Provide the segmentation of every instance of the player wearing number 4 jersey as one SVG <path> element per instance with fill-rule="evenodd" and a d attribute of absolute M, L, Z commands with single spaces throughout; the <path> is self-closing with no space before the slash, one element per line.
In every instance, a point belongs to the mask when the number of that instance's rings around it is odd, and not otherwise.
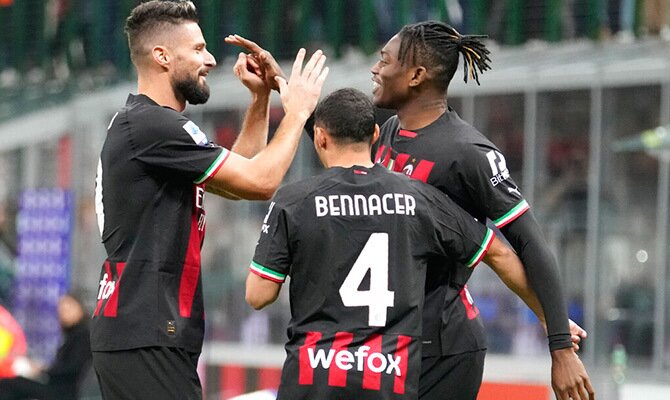
<path fill-rule="evenodd" d="M 454 260 L 471 267 L 483 259 L 496 265 L 516 265 L 519 272 L 523 268 L 513 251 L 495 238 L 492 231 L 476 221 L 438 190 L 371 163 L 370 149 L 379 132 L 370 100 L 361 92 L 351 89 L 342 89 L 331 94 L 318 105 L 315 114 L 314 145 L 319 158 L 328 170 L 315 177 L 280 188 L 269 207 L 247 280 L 246 298 L 254 308 L 259 309 L 275 300 L 286 277 L 290 276 L 291 319 L 288 332 L 287 355 L 277 398 L 294 400 L 333 399 L 344 400 L 417 399 L 420 368 L 421 313 L 426 266 L 430 258 L 444 258 L 443 267 L 448 268 Z"/>
<path fill-rule="evenodd" d="M 428 21 L 406 26 L 383 47 L 380 60 L 372 67 L 373 99 L 376 106 L 398 110 L 396 115 L 383 125 L 374 160 L 391 169 L 428 183 L 448 195 L 481 223 L 489 219 L 502 231 L 523 262 L 533 291 L 521 290 L 495 265 L 490 267 L 521 297 L 546 324 L 552 358 L 552 382 L 557 398 L 578 400 L 595 398 L 588 375 L 572 348 L 571 339 L 578 344 L 582 330 L 574 323 L 570 326 L 559 280 L 556 263 L 526 202 L 510 175 L 503 156 L 494 145 L 447 106 L 447 88 L 459 64 L 459 56 L 463 56 L 466 75 L 478 81 L 478 73 L 489 69 L 488 51 L 478 37 L 460 35 L 457 31 L 441 22 Z M 463 267 L 447 271 L 432 263 L 428 268 L 429 274 L 424 311 L 424 341 L 420 395 L 423 400 L 475 400 L 482 379 L 484 354 L 486 347 L 484 329 L 465 285 L 472 271 Z"/>

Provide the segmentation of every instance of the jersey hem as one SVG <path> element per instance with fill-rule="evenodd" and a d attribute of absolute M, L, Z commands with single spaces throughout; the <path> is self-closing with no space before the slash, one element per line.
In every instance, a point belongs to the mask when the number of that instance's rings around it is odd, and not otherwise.
<path fill-rule="evenodd" d="M 210 178 L 214 176 L 225 162 L 231 153 L 228 149 L 222 148 L 222 152 L 212 163 L 207 169 L 198 179 L 193 182 L 196 184 L 201 184 L 207 182 Z"/>
<path fill-rule="evenodd" d="M 496 227 L 500 229 L 513 221 L 527 211 L 530 207 L 526 200 L 522 200 L 521 202 L 504 215 L 498 219 L 493 222 Z"/>
<path fill-rule="evenodd" d="M 255 274 L 265 279 L 275 282 L 279 283 L 283 283 L 286 279 L 286 275 L 279 273 L 261 265 L 252 261 L 249 267 L 250 271 Z"/>

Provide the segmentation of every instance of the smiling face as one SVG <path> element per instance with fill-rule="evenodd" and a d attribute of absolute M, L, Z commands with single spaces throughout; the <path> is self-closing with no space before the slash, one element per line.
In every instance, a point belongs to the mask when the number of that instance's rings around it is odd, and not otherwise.
<path fill-rule="evenodd" d="M 188 22 L 178 26 L 174 31 L 174 40 L 170 47 L 173 53 L 174 60 L 170 80 L 175 95 L 178 99 L 187 101 L 191 104 L 203 104 L 208 100 L 210 93 L 206 78 L 209 72 L 216 64 L 213 55 L 207 51 L 205 41 L 200 28 L 196 22 Z"/>
<path fill-rule="evenodd" d="M 382 49 L 380 53 L 380 58 L 371 69 L 373 85 L 373 102 L 375 106 L 385 108 L 398 109 L 409 99 L 410 89 L 410 83 L 413 73 L 409 65 L 403 65 L 398 57 L 401 41 L 400 36 L 396 35 L 390 39 Z"/>

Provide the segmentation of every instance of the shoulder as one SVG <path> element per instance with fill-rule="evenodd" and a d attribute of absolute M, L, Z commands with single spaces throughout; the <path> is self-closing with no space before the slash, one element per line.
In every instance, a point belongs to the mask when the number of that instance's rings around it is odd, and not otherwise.
<path fill-rule="evenodd" d="M 391 133 L 397 129 L 399 125 L 399 120 L 397 116 L 398 115 L 393 115 L 393 116 L 387 119 L 382 125 L 380 129 L 380 134 L 385 135 L 383 134 L 390 133 Z"/>
<path fill-rule="evenodd" d="M 313 177 L 303 179 L 299 181 L 282 185 L 277 191 L 273 199 L 274 202 L 280 205 L 284 208 L 294 206 L 301 203 L 311 196 L 311 195 L 319 190 L 324 180 L 324 173 Z"/>

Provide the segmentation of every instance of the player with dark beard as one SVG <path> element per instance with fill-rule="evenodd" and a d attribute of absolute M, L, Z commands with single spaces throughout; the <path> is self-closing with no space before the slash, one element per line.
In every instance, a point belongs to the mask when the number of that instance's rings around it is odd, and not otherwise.
<path fill-rule="evenodd" d="M 238 140 L 230 150 L 211 143 L 197 125 L 182 114 L 187 103 L 202 104 L 209 98 L 207 75 L 217 62 L 207 50 L 194 5 L 189 1 L 150 1 L 135 7 L 125 23 L 131 56 L 138 73 L 138 94 L 129 96 L 125 106 L 112 117 L 101 153 L 96 179 L 96 209 L 100 231 L 107 255 L 101 269 L 96 305 L 91 323 L 91 344 L 95 368 L 104 399 L 202 399 L 202 392 L 196 368 L 204 333 L 204 319 L 200 251 L 205 232 L 204 193 L 208 191 L 234 198 L 269 199 L 283 178 L 294 156 L 304 124 L 315 106 L 328 71 L 322 51 L 317 51 L 303 67 L 305 51 L 299 50 L 288 82 L 280 77 L 277 65 L 241 53 L 234 67 L 235 73 L 253 96 Z M 285 114 L 271 142 L 267 143 L 269 97 L 272 88 L 278 88 Z"/>
<path fill-rule="evenodd" d="M 559 400 L 593 399 L 595 395 L 584 367 L 572 347 L 584 331 L 575 324 L 570 325 L 560 284 L 556 262 L 526 201 L 510 176 L 502 153 L 483 135 L 463 120 L 447 104 L 448 86 L 458 67 L 460 55 L 464 58 L 465 79 L 478 80 L 478 74 L 489 69 L 489 52 L 478 37 L 464 36 L 451 27 L 441 22 L 428 21 L 406 26 L 383 47 L 380 59 L 371 69 L 374 84 L 373 99 L 376 106 L 397 110 L 397 114 L 383 125 L 374 160 L 390 169 L 404 173 L 438 188 L 482 223 L 489 219 L 502 231 L 523 262 L 529 282 L 541 304 L 540 316 L 545 319 L 552 360 L 552 385 Z M 447 275 L 437 264 L 428 267 L 424 318 L 422 374 L 419 394 L 421 399 L 460 400 L 474 400 L 481 384 L 486 347 L 483 327 L 466 285 L 472 269 L 460 268 Z M 516 291 L 526 301 L 535 297 Z M 500 276 L 514 290 L 519 289 Z"/>

